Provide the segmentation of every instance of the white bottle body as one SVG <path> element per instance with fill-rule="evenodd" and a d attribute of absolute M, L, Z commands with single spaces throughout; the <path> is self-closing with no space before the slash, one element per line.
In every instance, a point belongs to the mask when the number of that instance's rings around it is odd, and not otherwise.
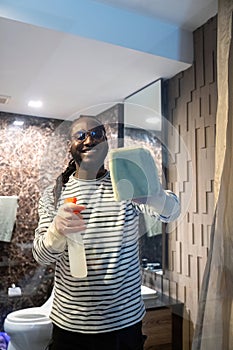
<path fill-rule="evenodd" d="M 81 235 L 80 233 L 75 233 L 77 234 L 72 234 L 68 236 L 67 235 L 68 249 L 69 257 L 70 271 L 72 276 L 76 278 L 85 278 L 87 275 L 87 270 L 86 259 L 85 250 Z"/>

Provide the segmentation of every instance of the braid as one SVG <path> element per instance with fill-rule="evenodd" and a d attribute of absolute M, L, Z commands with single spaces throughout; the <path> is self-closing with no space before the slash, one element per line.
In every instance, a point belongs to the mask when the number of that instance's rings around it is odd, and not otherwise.
<path fill-rule="evenodd" d="M 58 176 L 56 180 L 56 182 L 53 191 L 54 198 L 55 208 L 57 208 L 57 204 L 62 191 L 62 189 L 68 181 L 70 176 L 76 169 L 76 165 L 74 160 L 72 159 L 71 159 L 65 171 Z"/>

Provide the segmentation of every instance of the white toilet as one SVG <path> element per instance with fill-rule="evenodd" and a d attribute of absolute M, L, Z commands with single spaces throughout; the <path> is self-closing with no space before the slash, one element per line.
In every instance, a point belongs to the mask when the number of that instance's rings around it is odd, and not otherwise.
<path fill-rule="evenodd" d="M 27 308 L 9 313 L 6 318 L 4 322 L 4 330 L 10 337 L 10 341 L 8 346 L 8 350 L 44 350 L 48 349 L 48 345 L 50 341 L 52 334 L 52 323 L 49 317 L 52 305 L 54 292 L 52 291 L 51 295 L 47 301 L 40 307 Z"/>

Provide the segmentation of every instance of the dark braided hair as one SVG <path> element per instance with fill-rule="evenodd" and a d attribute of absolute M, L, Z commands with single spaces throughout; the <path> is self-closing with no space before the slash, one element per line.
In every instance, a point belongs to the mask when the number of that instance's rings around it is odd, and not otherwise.
<path fill-rule="evenodd" d="M 63 172 L 57 177 L 55 185 L 53 189 L 53 193 L 54 199 L 55 208 L 57 208 L 57 204 L 62 191 L 62 189 L 68 181 L 70 176 L 76 169 L 76 165 L 74 159 L 71 159 L 69 162 L 67 167 L 64 172 Z"/>
<path fill-rule="evenodd" d="M 64 172 L 63 172 L 57 177 L 55 185 L 53 189 L 54 202 L 55 208 L 57 208 L 57 204 L 61 194 L 62 190 L 67 182 L 68 182 L 69 178 L 76 170 L 76 164 L 73 158 L 69 161 L 69 162 L 67 167 Z M 87 118 L 85 117 L 91 118 L 95 120 L 99 123 L 102 124 L 95 116 L 87 115 L 80 115 L 76 120 L 75 119 L 71 125 L 70 131 L 72 128 L 75 122 L 79 121 L 82 118 Z M 104 127 L 105 126 L 102 126 L 105 134 L 106 136 L 106 131 Z"/>

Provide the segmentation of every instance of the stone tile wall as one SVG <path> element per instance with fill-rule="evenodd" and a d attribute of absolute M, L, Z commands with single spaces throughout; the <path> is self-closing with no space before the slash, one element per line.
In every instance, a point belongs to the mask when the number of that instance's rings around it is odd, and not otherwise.
<path fill-rule="evenodd" d="M 3 321 L 5 317 L 10 311 L 20 309 L 26 307 L 39 306 L 46 300 L 51 291 L 53 280 L 54 266 L 39 266 L 34 259 L 31 251 L 34 232 L 38 222 L 38 215 L 37 210 L 39 197 L 46 186 L 52 183 L 58 174 L 63 170 L 67 163 L 67 127 L 69 123 L 54 119 L 47 119 L 0 112 L 0 195 L 5 196 L 18 195 L 18 201 L 17 218 L 10 243 L 0 241 L 0 328 L 2 328 Z M 8 288 L 13 283 L 22 288 L 22 297 L 8 298 Z M 12 125 L 15 120 L 24 121 L 24 123 L 21 127 Z"/>

